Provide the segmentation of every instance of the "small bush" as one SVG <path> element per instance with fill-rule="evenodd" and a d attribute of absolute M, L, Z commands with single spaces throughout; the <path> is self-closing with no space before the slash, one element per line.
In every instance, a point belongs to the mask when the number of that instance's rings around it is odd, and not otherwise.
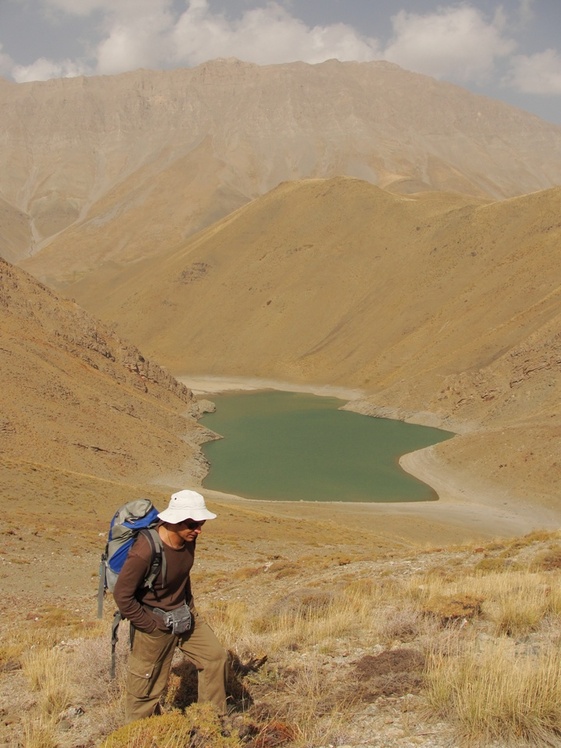
<path fill-rule="evenodd" d="M 243 567 L 233 572 L 232 577 L 237 580 L 241 581 L 246 579 L 250 579 L 263 572 L 263 567 Z"/>
<path fill-rule="evenodd" d="M 552 549 L 545 550 L 535 555 L 531 566 L 532 570 L 555 571 L 561 569 L 561 548 L 557 547 Z"/>
<path fill-rule="evenodd" d="M 468 594 L 458 594 L 456 595 L 441 595 L 432 597 L 423 604 L 422 612 L 426 615 L 436 617 L 444 625 L 458 620 L 469 619 L 480 615 L 483 598 Z"/>
<path fill-rule="evenodd" d="M 309 588 L 302 588 L 273 602 L 259 620 L 255 621 L 256 630 L 262 632 L 277 630 L 281 623 L 285 626 L 296 625 L 300 622 L 312 619 L 322 612 L 326 612 L 334 602 L 334 593 L 319 591 Z"/>
<path fill-rule="evenodd" d="M 378 617 L 377 628 L 378 635 L 383 641 L 390 642 L 396 640 L 403 642 L 410 641 L 416 638 L 424 627 L 424 620 L 418 609 L 410 606 L 388 608 Z"/>
<path fill-rule="evenodd" d="M 274 576 L 279 579 L 289 576 L 293 576 L 301 573 L 301 567 L 296 563 L 285 560 L 279 560 L 273 562 L 267 567 L 266 572 Z"/>
<path fill-rule="evenodd" d="M 176 712 L 135 721 L 117 730 L 101 743 L 99 748 L 240 748 L 241 742 L 237 734 L 227 736 L 223 735 L 220 720 L 211 706 L 195 704 L 183 713 Z"/>
<path fill-rule="evenodd" d="M 376 656 L 367 655 L 361 658 L 355 665 L 355 670 L 358 680 L 357 684 L 363 701 L 373 701 L 380 696 L 400 696 L 410 693 L 418 693 L 423 682 L 423 674 L 425 663 L 425 658 L 421 653 L 413 649 L 400 648 L 383 652 Z"/>
<path fill-rule="evenodd" d="M 510 560 L 505 560 L 504 558 L 494 557 L 482 558 L 475 566 L 473 571 L 483 573 L 497 573 L 510 572 L 521 568 L 519 564 Z"/>

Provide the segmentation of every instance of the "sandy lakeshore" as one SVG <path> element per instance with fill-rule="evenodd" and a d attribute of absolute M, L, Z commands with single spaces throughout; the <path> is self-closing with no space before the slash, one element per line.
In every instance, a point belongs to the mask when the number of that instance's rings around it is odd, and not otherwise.
<path fill-rule="evenodd" d="M 209 377 L 203 378 L 184 376 L 177 377 L 177 379 L 185 384 L 197 395 L 216 394 L 222 392 L 264 390 L 269 389 L 285 391 L 306 393 L 321 396 L 326 396 L 338 398 L 348 401 L 361 398 L 365 394 L 362 390 L 329 386 L 330 385 L 302 385 L 274 380 L 253 378 L 217 377 Z"/>
<path fill-rule="evenodd" d="M 258 501 L 206 489 L 206 493 L 216 499 L 249 507 L 266 506 L 269 514 L 281 516 L 319 517 L 342 521 L 350 528 L 374 530 L 385 536 L 421 544 L 464 542 L 519 535 L 540 529 L 557 529 L 561 523 L 561 512 L 515 500 L 508 491 L 483 487 L 475 481 L 470 485 L 435 457 L 432 447 L 402 456 L 400 460 L 402 468 L 434 489 L 440 500 L 432 502 L 374 503 L 321 502 L 284 502 Z M 335 397 L 348 401 L 358 399 L 364 395 L 362 391 L 327 386 L 299 385 L 272 380 L 242 378 L 178 376 L 196 395 L 202 397 L 223 392 L 275 389 Z"/>

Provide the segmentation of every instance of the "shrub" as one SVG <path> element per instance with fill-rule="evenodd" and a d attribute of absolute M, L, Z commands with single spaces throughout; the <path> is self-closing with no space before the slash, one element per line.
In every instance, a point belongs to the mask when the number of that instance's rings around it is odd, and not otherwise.
<path fill-rule="evenodd" d="M 176 712 L 135 721 L 117 730 L 101 743 L 100 748 L 239 748 L 242 744 L 237 734 L 227 736 L 222 734 L 222 726 L 214 709 L 209 705 L 194 704 L 183 713 Z"/>
<path fill-rule="evenodd" d="M 495 573 L 508 572 L 520 569 L 520 565 L 510 560 L 505 560 L 504 558 L 494 557 L 482 558 L 475 566 L 474 571 L 481 573 Z"/>
<path fill-rule="evenodd" d="M 468 594 L 442 595 L 430 597 L 425 603 L 422 610 L 425 615 L 433 616 L 440 620 L 443 625 L 459 620 L 468 619 L 480 615 L 483 598 L 478 596 Z"/>
<path fill-rule="evenodd" d="M 553 571 L 561 568 L 561 548 L 555 547 L 542 551 L 535 556 L 532 562 L 532 569 L 536 570 Z"/>

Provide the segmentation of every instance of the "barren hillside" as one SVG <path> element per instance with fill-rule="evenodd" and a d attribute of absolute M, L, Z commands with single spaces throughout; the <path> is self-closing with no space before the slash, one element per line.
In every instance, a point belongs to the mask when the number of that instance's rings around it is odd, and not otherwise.
<path fill-rule="evenodd" d="M 73 279 L 105 262 L 127 262 L 158 253 L 287 180 L 348 175 L 403 193 L 432 189 L 500 199 L 561 184 L 561 128 L 514 108 L 384 62 L 343 63 L 333 60 L 317 65 L 295 63 L 262 67 L 233 60 L 218 60 L 195 68 L 170 71 L 141 71 L 115 76 L 53 80 L 0 86 L 0 126 L 2 130 L 0 196 L 24 216 L 29 237 L 6 226 L 12 259 L 34 256 L 25 264 L 39 279 Z"/>
<path fill-rule="evenodd" d="M 178 375 L 231 375 L 360 388 L 368 398 L 351 406 L 366 412 L 443 425 L 466 434 L 464 438 L 433 448 L 437 454 L 466 472 L 465 480 L 483 479 L 507 487 L 516 496 L 554 501 L 561 469 L 554 454 L 561 422 L 560 338 L 561 280 L 559 266 L 561 187 L 500 202 L 479 201 L 442 193 L 396 195 L 359 180 L 341 178 L 284 184 L 179 247 L 111 277 L 100 275 L 66 289 L 95 313 L 118 324 L 120 330 Z"/>
<path fill-rule="evenodd" d="M 30 473 L 40 473 L 45 486 L 52 482 L 64 485 L 72 474 L 97 481 L 165 481 L 171 475 L 192 481 L 194 477 L 204 475 L 205 466 L 197 447 L 205 431 L 197 422 L 199 407 L 190 390 L 156 364 L 144 358 L 138 349 L 119 338 L 112 329 L 96 320 L 73 302 L 60 298 L 18 268 L 0 259 L 0 289 L 2 400 L 0 439 L 4 490 L 10 495 L 15 481 L 22 497 Z M 80 503 L 80 495 L 73 497 Z"/>

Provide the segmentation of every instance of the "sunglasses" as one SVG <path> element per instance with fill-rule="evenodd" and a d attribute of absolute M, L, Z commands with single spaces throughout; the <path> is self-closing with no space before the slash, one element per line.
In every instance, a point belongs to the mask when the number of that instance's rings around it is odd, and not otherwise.
<path fill-rule="evenodd" d="M 200 529 L 204 525 L 206 520 L 196 521 L 191 519 L 187 519 L 177 524 L 177 526 L 183 526 L 190 530 Z"/>

